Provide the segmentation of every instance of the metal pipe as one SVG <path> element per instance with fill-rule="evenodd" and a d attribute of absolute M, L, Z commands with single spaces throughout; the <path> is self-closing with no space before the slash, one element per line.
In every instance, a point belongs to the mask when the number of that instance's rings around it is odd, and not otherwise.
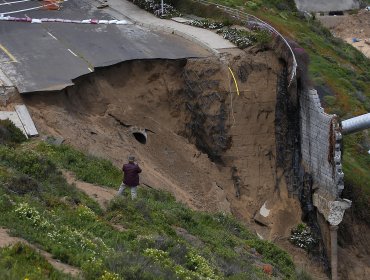
<path fill-rule="evenodd" d="M 349 134 L 361 131 L 361 130 L 368 129 L 370 128 L 370 113 L 369 113 L 359 116 L 346 120 L 342 121 L 342 134 Z"/>

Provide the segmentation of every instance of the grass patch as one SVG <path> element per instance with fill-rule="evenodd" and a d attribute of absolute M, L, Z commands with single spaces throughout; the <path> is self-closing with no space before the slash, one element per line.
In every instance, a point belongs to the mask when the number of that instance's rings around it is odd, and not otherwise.
<path fill-rule="evenodd" d="M 364 140 L 364 134 L 358 133 L 344 137 L 344 162 L 343 167 L 345 174 L 345 187 L 343 196 L 353 200 L 353 209 L 356 216 L 369 225 L 370 225 L 370 177 L 369 173 L 370 161 L 370 157 L 365 148 L 360 145 Z"/>
<path fill-rule="evenodd" d="M 113 165 L 110 161 L 88 155 L 69 146 L 65 145 L 56 146 L 45 143 L 36 144 L 35 150 L 42 155 L 47 157 L 56 165 L 61 168 L 63 168 L 73 172 L 79 180 L 108 187 L 117 188 L 122 181 L 122 171 Z"/>
<path fill-rule="evenodd" d="M 1 279 L 6 280 L 14 280 L 25 279 L 32 280 L 61 279 L 65 280 L 72 279 L 76 279 L 68 275 L 62 273 L 56 270 L 38 253 L 33 249 L 26 245 L 21 243 L 18 243 L 12 246 L 4 248 L 0 248 L 0 271 Z"/>
<path fill-rule="evenodd" d="M 112 200 L 106 212 L 102 211 L 98 205 L 74 187 L 67 184 L 57 167 L 61 167 L 71 170 L 82 170 L 82 165 L 100 166 L 100 175 L 107 186 L 119 171 L 106 161 L 83 154 L 67 146 L 54 147 L 43 143 L 29 142 L 16 147 L 0 146 L 0 212 L 0 226 L 10 229 L 12 233 L 40 246 L 61 261 L 81 268 L 85 279 L 267 279 L 260 263 L 271 263 L 274 268 L 274 275 L 288 279 L 296 279 L 295 270 L 290 257 L 279 248 L 267 242 L 260 241 L 241 224 L 230 216 L 222 213 L 214 214 L 193 211 L 178 202 L 168 193 L 151 189 L 140 188 L 137 200 L 132 201 L 129 197 L 118 197 Z M 64 275 L 50 274 L 49 279 L 66 279 Z M 86 173 L 85 180 L 93 180 L 96 184 L 95 178 Z M 262 255 L 255 254 L 252 248 L 262 252 Z M 88 172 L 95 172 L 96 168 L 87 168 Z M 119 230 L 112 224 L 118 225 L 125 230 Z M 13 268 L 23 273 L 29 273 L 17 268 Z"/>

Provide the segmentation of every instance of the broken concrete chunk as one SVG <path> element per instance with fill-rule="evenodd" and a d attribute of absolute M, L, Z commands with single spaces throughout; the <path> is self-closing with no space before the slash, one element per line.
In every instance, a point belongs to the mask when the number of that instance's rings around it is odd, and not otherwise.
<path fill-rule="evenodd" d="M 256 222 L 265 226 L 269 226 L 270 224 L 269 218 L 268 217 L 270 213 L 270 211 L 267 207 L 267 200 L 262 206 L 259 211 L 255 214 L 254 218 L 255 222 Z"/>
<path fill-rule="evenodd" d="M 98 6 L 97 5 L 97 9 L 102 9 L 110 6 L 107 4 L 102 4 Z"/>
<path fill-rule="evenodd" d="M 269 226 L 270 224 L 270 223 L 269 219 L 263 216 L 258 212 L 257 212 L 254 217 L 255 218 L 253 218 L 255 222 L 264 226 Z"/>
<path fill-rule="evenodd" d="M 268 217 L 270 213 L 270 211 L 271 210 L 267 209 L 266 205 L 266 201 L 261 208 L 260 210 L 260 214 L 264 217 Z"/>

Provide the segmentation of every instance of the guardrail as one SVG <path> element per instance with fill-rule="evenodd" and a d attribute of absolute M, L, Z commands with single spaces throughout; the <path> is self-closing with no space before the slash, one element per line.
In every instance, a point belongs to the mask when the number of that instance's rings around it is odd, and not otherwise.
<path fill-rule="evenodd" d="M 244 12 L 239 10 L 224 6 L 213 2 L 202 0 L 191 0 L 191 1 L 200 3 L 204 5 L 213 5 L 222 10 L 231 16 L 237 19 L 242 22 L 246 22 L 248 26 L 253 26 L 257 27 L 261 29 L 267 30 L 271 33 L 275 34 L 275 36 L 281 40 L 286 47 L 289 52 L 290 52 L 292 61 L 291 64 L 290 75 L 290 79 L 288 84 L 288 88 L 290 86 L 293 80 L 296 76 L 296 72 L 298 66 L 295 55 L 291 47 L 283 35 L 279 32 L 273 27 L 255 16 Z"/>

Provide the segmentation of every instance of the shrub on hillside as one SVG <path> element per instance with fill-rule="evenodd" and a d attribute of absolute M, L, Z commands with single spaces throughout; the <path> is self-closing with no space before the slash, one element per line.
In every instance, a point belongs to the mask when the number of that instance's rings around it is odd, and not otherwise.
<path fill-rule="evenodd" d="M 11 145 L 21 143 L 27 140 L 27 137 L 22 133 L 20 129 L 15 126 L 9 119 L 5 119 L 7 120 L 0 120 L 0 144 Z"/>
<path fill-rule="evenodd" d="M 224 24 L 220 22 L 214 21 L 210 21 L 206 19 L 204 20 L 194 20 L 190 22 L 189 21 L 189 25 L 202 28 L 209 29 L 219 29 L 225 26 L 224 25 Z"/>
<path fill-rule="evenodd" d="M 4 163 L 4 165 L 11 167 L 18 170 L 20 172 L 37 179 L 43 180 L 47 178 L 52 174 L 55 174 L 56 170 L 56 166 L 48 159 L 39 155 L 32 151 L 26 151 L 18 150 L 4 146 L 0 146 L 0 161 Z"/>
<path fill-rule="evenodd" d="M 40 192 L 40 188 L 38 182 L 34 179 L 26 175 L 22 175 L 18 177 L 14 177 L 6 184 L 5 184 L 8 190 L 19 195 L 24 195 L 28 193 L 33 194 L 38 193 Z"/>
<path fill-rule="evenodd" d="M 238 48 L 243 49 L 248 47 L 254 45 L 264 50 L 268 49 L 270 47 L 272 40 L 272 36 L 268 31 L 264 30 L 257 30 L 252 32 L 233 28 L 228 28 L 224 29 L 220 29 L 217 33 L 221 33 L 224 38 L 228 40 L 234 44 L 238 46 Z"/>
<path fill-rule="evenodd" d="M 310 229 L 307 225 L 306 225 L 302 223 L 295 228 L 291 230 L 291 234 L 290 241 L 295 245 L 299 247 L 308 251 L 314 246 L 317 242 L 313 236 Z"/>
<path fill-rule="evenodd" d="M 246 243 L 252 248 L 256 249 L 257 252 L 263 255 L 263 260 L 274 265 L 283 273 L 286 278 L 283 279 L 295 279 L 295 269 L 294 264 L 291 257 L 284 251 L 272 243 L 267 241 L 254 239 L 255 240 L 248 240 Z"/>
<path fill-rule="evenodd" d="M 166 3 L 163 4 L 163 16 L 162 14 L 162 10 L 161 1 L 159 0 L 129 0 L 132 2 L 136 5 L 143 9 L 144 9 L 149 12 L 150 12 L 159 17 L 168 17 L 178 15 L 178 11 L 170 4 Z"/>

